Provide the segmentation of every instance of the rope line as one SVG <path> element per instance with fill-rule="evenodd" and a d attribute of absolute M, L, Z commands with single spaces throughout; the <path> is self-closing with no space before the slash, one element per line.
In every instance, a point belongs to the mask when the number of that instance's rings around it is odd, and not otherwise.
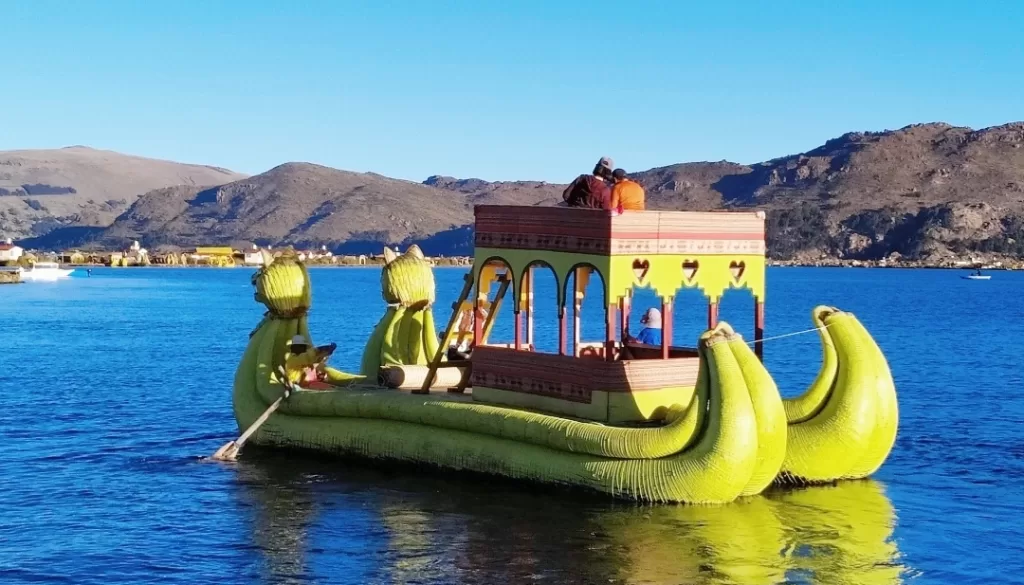
<path fill-rule="evenodd" d="M 753 345 L 759 343 L 763 343 L 767 341 L 771 341 L 794 336 L 824 330 L 830 326 L 827 324 L 822 326 L 794 332 L 788 333 L 747 342 L 748 345 Z"/>

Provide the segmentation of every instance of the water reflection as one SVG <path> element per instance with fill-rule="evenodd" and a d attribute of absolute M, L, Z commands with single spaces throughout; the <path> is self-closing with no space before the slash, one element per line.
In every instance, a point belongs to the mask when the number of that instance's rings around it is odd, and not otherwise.
<path fill-rule="evenodd" d="M 315 519 L 316 503 L 302 476 L 288 471 L 285 467 L 278 465 L 246 465 L 239 465 L 237 478 L 242 494 L 242 502 L 252 509 L 252 543 L 262 556 L 264 561 L 262 573 L 266 582 L 290 584 L 303 582 L 303 576 L 307 573 L 306 552 L 309 545 L 308 536 L 310 525 Z"/>
<path fill-rule="evenodd" d="M 778 515 L 787 530 L 786 567 L 798 574 L 811 574 L 815 583 L 844 584 L 898 584 L 907 568 L 901 565 L 901 556 L 892 536 L 896 519 L 894 510 L 880 483 L 872 480 L 841 482 L 835 486 L 795 490 L 771 496 Z"/>
<path fill-rule="evenodd" d="M 425 475 L 406 469 L 392 472 L 325 461 L 262 456 L 239 465 L 239 481 L 244 501 L 251 503 L 252 544 L 263 558 L 265 582 L 305 582 L 339 577 L 338 572 L 363 574 L 349 582 L 406 583 L 645 583 L 743 584 L 798 583 L 900 583 L 903 572 L 898 548 L 891 538 L 896 514 L 880 483 L 873 481 L 846 482 L 836 486 L 776 492 L 726 506 L 640 506 L 609 502 L 603 498 L 480 479 L 450 480 L 436 474 Z M 338 539 L 348 543 L 339 550 Z"/>

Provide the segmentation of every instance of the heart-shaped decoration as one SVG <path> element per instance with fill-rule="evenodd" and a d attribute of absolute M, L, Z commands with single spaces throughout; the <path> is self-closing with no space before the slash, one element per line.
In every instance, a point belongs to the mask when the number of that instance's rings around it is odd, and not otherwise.
<path fill-rule="evenodd" d="M 637 259 L 633 261 L 632 269 L 638 282 L 643 282 L 650 268 L 650 264 L 648 260 L 643 260 Z"/>
<path fill-rule="evenodd" d="M 729 268 L 734 280 L 739 281 L 743 274 L 745 270 L 745 261 L 731 261 Z"/>
<path fill-rule="evenodd" d="M 682 266 L 684 277 L 687 281 L 691 281 L 695 276 L 699 268 L 699 262 L 696 260 L 688 260 L 683 262 Z"/>

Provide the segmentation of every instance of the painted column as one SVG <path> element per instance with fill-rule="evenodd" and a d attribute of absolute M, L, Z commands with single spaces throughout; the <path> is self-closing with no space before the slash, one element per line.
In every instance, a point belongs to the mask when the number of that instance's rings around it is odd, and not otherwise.
<path fill-rule="evenodd" d="M 620 316 L 620 332 L 628 331 L 630 317 L 631 305 L 631 299 L 628 294 L 619 300 Z"/>
<path fill-rule="evenodd" d="M 713 302 L 709 302 L 708 307 L 708 329 L 712 329 L 717 325 L 718 321 L 719 306 L 717 301 Z"/>
<path fill-rule="evenodd" d="M 522 322 L 521 313 L 517 307 L 516 311 L 514 313 L 514 347 L 516 351 L 521 350 L 522 346 Z"/>
<path fill-rule="evenodd" d="M 763 345 L 765 317 L 764 308 L 764 303 L 755 297 L 754 326 L 754 339 L 755 343 L 754 348 L 755 353 L 759 359 L 763 362 Z"/>
<path fill-rule="evenodd" d="M 616 320 L 616 305 L 613 303 L 607 305 L 606 318 L 606 330 L 605 361 L 615 361 Z"/>
<path fill-rule="evenodd" d="M 566 310 L 564 305 L 559 307 L 558 313 L 559 329 L 559 355 L 566 355 L 567 330 L 566 325 Z"/>
<path fill-rule="evenodd" d="M 473 345 L 475 346 L 480 343 L 480 339 L 483 337 L 484 320 L 481 315 L 481 308 L 480 289 L 479 282 L 473 305 Z"/>
<path fill-rule="evenodd" d="M 669 353 L 672 342 L 673 306 L 672 302 L 662 299 L 662 359 L 669 359 Z"/>
<path fill-rule="evenodd" d="M 526 291 L 526 305 L 525 309 L 526 317 L 526 338 L 525 342 L 527 346 L 531 346 L 535 343 L 534 336 L 534 307 L 533 284 L 533 278 L 534 270 L 532 266 L 527 270 L 523 287 Z"/>
<path fill-rule="evenodd" d="M 573 320 L 574 321 L 573 328 L 573 335 L 572 356 L 579 356 L 579 348 L 581 337 L 580 327 L 581 321 L 581 302 L 577 299 L 574 303 Z"/>

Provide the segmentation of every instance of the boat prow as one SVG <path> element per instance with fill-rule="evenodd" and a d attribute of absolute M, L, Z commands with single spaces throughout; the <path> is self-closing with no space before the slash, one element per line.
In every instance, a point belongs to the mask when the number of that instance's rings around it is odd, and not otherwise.
<path fill-rule="evenodd" d="M 961 278 L 971 280 L 990 280 L 992 276 L 988 275 L 967 275 L 965 276 L 961 276 Z"/>

